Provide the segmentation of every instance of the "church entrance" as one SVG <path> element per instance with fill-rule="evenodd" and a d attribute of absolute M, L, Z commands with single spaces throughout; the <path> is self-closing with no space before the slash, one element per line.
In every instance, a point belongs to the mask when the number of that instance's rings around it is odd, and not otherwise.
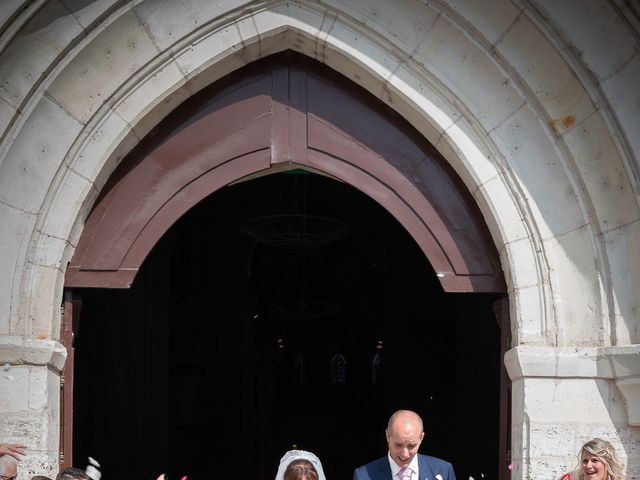
<path fill-rule="evenodd" d="M 83 299 L 81 321 L 76 340 L 74 457 L 81 460 L 91 455 L 101 461 L 106 478 L 121 478 L 126 471 L 134 478 L 152 478 L 167 470 L 172 479 L 184 474 L 192 480 L 207 479 L 238 463 L 246 469 L 245 478 L 273 479 L 281 454 L 294 447 L 317 452 L 330 479 L 350 479 L 353 468 L 386 452 L 384 430 L 387 417 L 397 408 L 412 408 L 424 416 L 426 431 L 422 452 L 451 460 L 460 478 L 497 478 L 500 350 L 498 324 L 491 307 L 497 295 L 444 293 L 422 252 L 398 222 L 371 199 L 342 182 L 301 170 L 267 176 L 223 188 L 183 217 L 154 248 L 130 290 L 75 290 Z"/>
<path fill-rule="evenodd" d="M 354 467 L 386 453 L 384 430 L 388 416 L 398 408 L 414 409 L 424 417 L 426 430 L 422 452 L 451 460 L 459 478 L 506 478 L 508 400 L 501 356 L 508 342 L 508 325 L 500 260 L 472 196 L 439 153 L 392 109 L 327 68 L 288 52 L 253 64 L 194 95 L 158 125 L 120 164 L 107 182 L 88 217 L 65 277 L 66 296 L 62 338 L 70 353 L 63 376 L 61 453 L 64 462 L 82 465 L 88 455 L 100 460 L 106 478 L 155 478 L 162 472 L 195 480 L 221 475 L 225 469 L 243 466 L 243 478 L 273 479 L 280 456 L 290 448 L 310 449 L 321 457 L 329 480 L 350 479 Z"/>

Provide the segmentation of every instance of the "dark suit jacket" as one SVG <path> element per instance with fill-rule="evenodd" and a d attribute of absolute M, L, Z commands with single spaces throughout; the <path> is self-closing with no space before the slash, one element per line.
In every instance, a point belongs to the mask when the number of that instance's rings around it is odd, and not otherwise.
<path fill-rule="evenodd" d="M 418 454 L 419 472 L 419 480 L 450 480 L 456 480 L 454 472 L 451 464 L 441 459 L 429 456 Z M 354 471 L 353 480 L 392 480 L 390 467 L 387 455 L 358 468 Z M 436 479 L 436 475 L 440 475 L 440 478 Z"/>

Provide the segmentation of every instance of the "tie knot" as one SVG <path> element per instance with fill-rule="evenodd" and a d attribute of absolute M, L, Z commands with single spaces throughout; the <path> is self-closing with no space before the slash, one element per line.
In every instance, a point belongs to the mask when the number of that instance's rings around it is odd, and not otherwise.
<path fill-rule="evenodd" d="M 402 468 L 398 473 L 397 475 L 399 479 L 400 480 L 411 480 L 411 477 L 413 472 L 411 468 L 405 467 L 407 468 Z"/>

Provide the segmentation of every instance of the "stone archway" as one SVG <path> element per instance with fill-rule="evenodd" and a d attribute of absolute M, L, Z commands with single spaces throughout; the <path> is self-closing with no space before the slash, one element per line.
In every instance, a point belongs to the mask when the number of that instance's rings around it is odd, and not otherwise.
<path fill-rule="evenodd" d="M 175 112 L 123 161 L 107 183 L 87 220 L 74 255 L 68 267 L 65 286 L 127 288 L 152 247 L 177 219 L 205 197 L 227 184 L 271 169 L 297 165 L 318 170 L 355 186 L 385 207 L 411 234 L 431 263 L 444 290 L 452 292 L 505 292 L 499 258 L 480 213 L 465 187 L 438 152 L 400 119 L 327 69 L 298 57 L 283 55 L 268 58 L 234 74 L 188 101 Z"/>
<path fill-rule="evenodd" d="M 57 382 L 43 380 L 61 368 L 66 353 L 57 342 L 64 275 L 87 215 L 105 182 L 126 153 L 181 101 L 235 69 L 273 52 L 293 49 L 325 63 L 381 98 L 435 145 L 464 181 L 482 211 L 501 256 L 509 292 L 514 349 L 507 358 L 516 387 L 513 399 L 520 413 L 514 422 L 514 476 L 554 476 L 572 463 L 573 451 L 556 457 L 557 447 L 540 440 L 551 425 L 563 439 L 591 435 L 606 428 L 622 449 L 639 437 L 638 369 L 631 360 L 637 355 L 638 225 L 637 189 L 638 167 L 637 111 L 631 108 L 637 98 L 637 8 L 588 0 L 580 12 L 563 4 L 535 0 L 523 2 L 496 1 L 496 16 L 474 2 L 250 2 L 215 3 L 110 0 L 70 6 L 65 2 L 12 2 L 5 11 L 0 68 L 3 72 L 0 153 L 0 214 L 3 220 L 0 319 L 4 357 L 37 377 L 42 388 L 36 411 L 12 402 L 5 411 L 21 413 L 26 432 L 43 423 L 55 430 L 58 418 L 45 416 L 57 406 Z M 579 411 L 554 402 L 557 383 L 567 386 L 577 382 L 589 389 L 589 401 L 599 409 L 587 423 L 581 415 L 553 417 L 555 409 Z M 41 462 L 56 470 L 56 439 L 54 434 L 29 462 Z M 577 439 L 566 450 L 576 450 Z"/>
<path fill-rule="evenodd" d="M 298 55 L 286 54 L 267 58 L 233 74 L 192 98 L 169 116 L 125 159 L 107 182 L 87 221 L 74 256 L 67 270 L 66 288 L 129 288 L 150 251 L 177 220 L 215 191 L 235 181 L 275 171 L 301 167 L 324 173 L 355 187 L 385 208 L 410 235 L 431 264 L 435 279 L 444 292 L 506 293 L 498 256 L 481 216 L 465 187 L 432 146 L 389 109 L 330 70 Z M 66 433 L 71 430 L 68 416 L 64 421 Z M 507 423 L 502 423 L 502 434 L 506 435 Z M 490 357 L 500 355 L 494 348 Z M 507 445 L 505 435 L 500 445 Z M 67 370 L 74 366 L 68 361 Z"/>

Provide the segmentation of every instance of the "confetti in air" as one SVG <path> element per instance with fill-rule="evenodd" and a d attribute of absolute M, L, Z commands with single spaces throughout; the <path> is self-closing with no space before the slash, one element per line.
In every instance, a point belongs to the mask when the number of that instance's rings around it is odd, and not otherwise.
<path fill-rule="evenodd" d="M 86 469 L 85 472 L 92 480 L 100 480 L 101 478 L 101 472 L 97 469 L 101 466 L 100 465 L 94 458 L 88 456 L 89 464 Z"/>

